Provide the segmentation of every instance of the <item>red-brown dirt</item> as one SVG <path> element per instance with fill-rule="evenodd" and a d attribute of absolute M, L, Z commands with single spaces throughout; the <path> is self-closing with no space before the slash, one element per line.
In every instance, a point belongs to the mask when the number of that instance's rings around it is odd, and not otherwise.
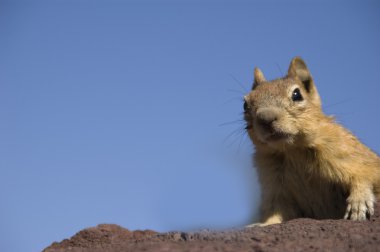
<path fill-rule="evenodd" d="M 328 220 L 296 219 L 280 224 L 263 227 L 244 228 L 235 230 L 219 231 L 204 230 L 197 232 L 177 232 L 159 233 L 150 230 L 142 231 L 130 231 L 117 225 L 104 224 L 82 230 L 69 239 L 54 243 L 44 250 L 44 252 L 59 252 L 66 251 L 79 252 L 140 251 L 156 251 L 160 252 L 169 251 L 273 251 L 365 251 L 372 252 L 380 251 L 380 204 L 376 209 L 376 214 L 368 221 Z"/>

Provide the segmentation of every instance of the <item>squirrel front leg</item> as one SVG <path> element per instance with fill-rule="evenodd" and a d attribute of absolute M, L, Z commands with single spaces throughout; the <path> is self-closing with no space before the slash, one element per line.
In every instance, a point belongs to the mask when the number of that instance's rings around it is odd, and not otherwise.
<path fill-rule="evenodd" d="M 271 203 L 264 205 L 265 203 L 263 202 L 261 213 L 261 217 L 260 221 L 262 226 L 270 225 L 275 224 L 281 223 L 284 221 L 286 221 L 296 217 L 296 216 L 295 212 L 293 208 L 294 206 L 289 205 L 290 201 L 285 199 L 283 200 L 277 197 L 276 201 L 272 201 Z"/>
<path fill-rule="evenodd" d="M 352 180 L 349 190 L 351 191 L 347 199 L 347 206 L 345 214 L 343 219 L 358 220 L 365 220 L 374 214 L 374 210 L 375 198 L 373 191 L 373 186 L 363 181 L 357 180 Z"/>
<path fill-rule="evenodd" d="M 288 204 L 290 203 L 289 199 L 286 199 L 286 195 L 282 192 L 278 191 L 276 192 L 272 191 L 268 191 L 263 193 L 262 198 L 260 212 L 260 222 L 249 225 L 246 227 L 261 226 L 265 226 L 274 224 L 278 224 L 290 219 L 295 218 L 295 212 L 292 206 Z"/>
<path fill-rule="evenodd" d="M 262 218 L 261 217 L 260 222 L 251 224 L 246 226 L 247 227 L 265 226 L 269 225 L 282 223 L 284 219 L 283 216 L 283 214 L 279 211 L 275 211 L 271 212 L 265 213 L 266 218 Z"/>
<path fill-rule="evenodd" d="M 284 214 L 280 212 L 276 212 L 274 213 L 268 214 L 266 218 L 265 219 L 261 224 L 263 226 L 269 225 L 282 223 L 284 220 L 283 215 Z"/>

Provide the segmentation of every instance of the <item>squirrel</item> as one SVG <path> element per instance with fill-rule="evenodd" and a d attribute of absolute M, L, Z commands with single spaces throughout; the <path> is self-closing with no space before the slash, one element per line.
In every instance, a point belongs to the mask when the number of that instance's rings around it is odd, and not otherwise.
<path fill-rule="evenodd" d="M 248 226 L 262 226 L 279 223 L 296 218 L 333 219 L 367 220 L 374 214 L 374 205 L 380 194 L 380 157 L 357 139 L 353 134 L 336 122 L 334 118 L 323 113 L 321 104 L 321 100 L 310 72 L 305 63 L 300 57 L 294 57 L 291 62 L 286 76 L 268 82 L 259 68 L 254 68 L 254 80 L 252 89 L 244 98 L 244 117 L 248 134 L 255 147 L 253 159 L 261 186 L 260 222 Z"/>

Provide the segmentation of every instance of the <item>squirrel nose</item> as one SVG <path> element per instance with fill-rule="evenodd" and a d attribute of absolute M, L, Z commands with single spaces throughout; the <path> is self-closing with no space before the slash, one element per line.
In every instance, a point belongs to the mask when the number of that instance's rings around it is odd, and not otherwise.
<path fill-rule="evenodd" d="M 262 127 L 266 129 L 272 129 L 273 123 L 275 121 L 278 119 L 278 114 L 279 114 L 277 110 L 273 108 L 262 108 L 264 109 L 259 109 L 256 114 L 257 116 L 257 123 Z"/>

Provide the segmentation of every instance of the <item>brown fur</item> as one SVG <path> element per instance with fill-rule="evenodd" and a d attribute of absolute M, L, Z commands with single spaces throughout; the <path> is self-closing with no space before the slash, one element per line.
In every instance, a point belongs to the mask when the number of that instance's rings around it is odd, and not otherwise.
<path fill-rule="evenodd" d="M 247 131 L 256 148 L 254 159 L 262 189 L 260 226 L 277 223 L 299 217 L 306 217 L 318 219 L 335 219 L 344 218 L 354 220 L 364 220 L 374 214 L 374 206 L 376 199 L 380 194 L 380 158 L 346 129 L 335 122 L 333 118 L 325 115 L 322 111 L 320 98 L 310 73 L 302 58 L 296 57 L 291 62 L 287 76 L 281 79 L 267 81 L 261 71 L 256 67 L 254 74 L 255 78 L 252 90 L 245 98 L 245 111 L 244 115 L 247 125 Z"/>

